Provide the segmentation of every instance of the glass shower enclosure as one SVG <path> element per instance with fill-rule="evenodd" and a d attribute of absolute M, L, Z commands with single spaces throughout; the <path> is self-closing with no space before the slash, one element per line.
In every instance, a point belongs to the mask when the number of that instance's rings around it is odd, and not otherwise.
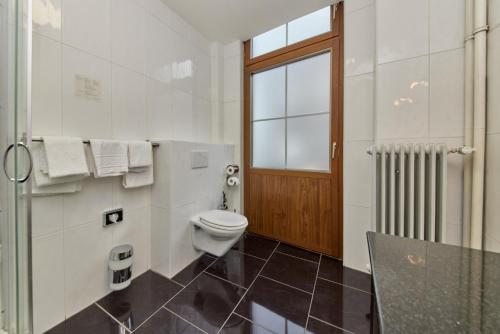
<path fill-rule="evenodd" d="M 0 0 L 0 150 L 2 158 L 0 176 L 0 334 L 32 333 L 31 300 L 31 197 L 31 186 L 30 177 L 32 166 L 30 150 L 30 127 L 31 19 L 31 0 Z"/>

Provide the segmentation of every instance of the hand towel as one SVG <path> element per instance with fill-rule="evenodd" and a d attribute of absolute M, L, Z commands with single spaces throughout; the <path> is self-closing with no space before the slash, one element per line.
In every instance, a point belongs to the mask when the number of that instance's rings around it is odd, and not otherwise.
<path fill-rule="evenodd" d="M 50 178 L 55 178 L 79 175 L 89 176 L 88 168 L 85 157 L 84 149 L 84 145 L 81 138 L 63 137 L 51 137 L 47 136 L 42 138 L 43 140 L 48 170 L 48 174 Z"/>
<path fill-rule="evenodd" d="M 47 163 L 45 155 L 44 144 L 40 143 L 33 143 L 32 147 L 33 159 L 33 170 L 35 185 L 40 188 L 59 184 L 70 183 L 74 183 L 88 177 L 88 169 L 86 174 L 75 175 L 63 177 L 59 177 L 53 178 L 50 177 L 46 168 L 47 167 Z"/>
<path fill-rule="evenodd" d="M 97 178 L 122 175 L 128 172 L 128 146 L 127 142 L 111 140 L 90 140 L 91 152 L 91 156 L 93 160 L 93 167 L 91 168 L 94 172 L 94 176 Z"/>
<path fill-rule="evenodd" d="M 32 195 L 37 197 L 64 194 L 77 192 L 81 190 L 81 182 L 63 183 L 49 186 L 39 187 L 33 181 L 32 190 Z"/>
<path fill-rule="evenodd" d="M 123 187 L 127 189 L 130 188 L 135 188 L 145 186 L 152 185 L 154 181 L 153 165 L 149 166 L 151 167 L 147 167 L 147 171 L 137 173 L 139 172 L 130 171 L 124 175 L 122 181 Z"/>
<path fill-rule="evenodd" d="M 132 141 L 128 143 L 128 149 L 129 169 L 134 168 L 148 167 L 152 165 L 153 161 L 153 157 L 152 148 L 151 142 L 143 141 Z"/>

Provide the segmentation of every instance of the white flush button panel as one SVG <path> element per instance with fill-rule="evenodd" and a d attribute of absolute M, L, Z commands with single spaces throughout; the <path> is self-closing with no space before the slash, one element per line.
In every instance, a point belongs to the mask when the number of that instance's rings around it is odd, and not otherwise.
<path fill-rule="evenodd" d="M 206 168 L 208 167 L 208 151 L 202 150 L 195 150 L 191 151 L 191 168 L 193 169 Z"/>

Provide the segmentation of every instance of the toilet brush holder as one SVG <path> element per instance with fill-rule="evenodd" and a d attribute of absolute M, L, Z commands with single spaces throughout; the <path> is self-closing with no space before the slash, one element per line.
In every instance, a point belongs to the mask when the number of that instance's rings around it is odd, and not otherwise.
<path fill-rule="evenodd" d="M 127 244 L 115 247 L 111 250 L 109 258 L 109 279 L 110 289 L 115 291 L 125 289 L 130 285 L 132 276 L 133 250 L 133 246 Z"/>

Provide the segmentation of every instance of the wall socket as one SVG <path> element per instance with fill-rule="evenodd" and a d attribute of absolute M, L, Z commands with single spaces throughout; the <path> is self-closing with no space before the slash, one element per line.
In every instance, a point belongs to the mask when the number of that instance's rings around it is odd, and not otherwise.
<path fill-rule="evenodd" d="M 115 209 L 107 211 L 103 213 L 103 226 L 106 227 L 123 221 L 123 209 L 121 208 L 117 208 L 119 209 Z"/>

